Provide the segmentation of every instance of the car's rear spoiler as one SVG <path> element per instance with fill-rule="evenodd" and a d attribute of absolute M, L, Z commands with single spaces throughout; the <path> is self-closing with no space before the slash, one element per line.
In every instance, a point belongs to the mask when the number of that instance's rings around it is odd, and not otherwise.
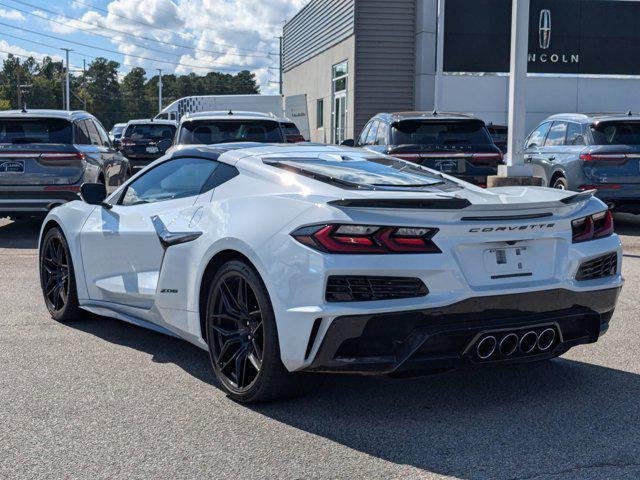
<path fill-rule="evenodd" d="M 466 208 L 472 204 L 469 200 L 460 198 L 439 198 L 437 199 L 344 199 L 331 201 L 327 204 L 337 207 L 368 208 L 410 209 L 441 210 L 458 210 Z"/>
<path fill-rule="evenodd" d="M 583 202 L 587 200 L 593 196 L 598 190 L 593 189 L 591 190 L 587 190 L 567 197 L 561 200 L 561 202 L 568 205 Z"/>

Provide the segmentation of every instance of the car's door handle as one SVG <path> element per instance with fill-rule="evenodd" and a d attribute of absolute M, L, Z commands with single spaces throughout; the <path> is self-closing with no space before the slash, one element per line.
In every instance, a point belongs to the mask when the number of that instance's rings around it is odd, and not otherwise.
<path fill-rule="evenodd" d="M 555 161 L 556 159 L 556 157 L 554 156 L 549 156 L 548 159 L 550 161 Z"/>
<path fill-rule="evenodd" d="M 161 244 L 165 250 L 171 246 L 196 240 L 204 233 L 200 231 L 180 232 L 172 232 L 167 229 L 163 221 L 157 216 L 153 216 L 151 219 Z"/>

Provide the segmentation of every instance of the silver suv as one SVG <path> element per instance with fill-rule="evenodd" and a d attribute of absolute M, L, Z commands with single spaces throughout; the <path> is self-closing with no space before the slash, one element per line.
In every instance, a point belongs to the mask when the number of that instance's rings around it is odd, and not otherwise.
<path fill-rule="evenodd" d="M 555 188 L 580 191 L 596 189 L 598 197 L 608 204 L 612 210 L 633 213 L 640 213 L 640 115 L 628 114 L 557 114 L 546 119 L 529 135 L 525 142 L 525 161 L 533 165 L 535 175 L 543 178 L 546 185 Z"/>
<path fill-rule="evenodd" d="M 8 216 L 15 217 L 41 214 L 60 204 L 77 199 L 82 184 L 88 182 L 104 184 L 109 192 L 125 182 L 130 172 L 128 160 L 114 149 L 105 130 L 96 118 L 84 111 L 37 110 L 24 111 L 0 111 L 0 217 Z"/>

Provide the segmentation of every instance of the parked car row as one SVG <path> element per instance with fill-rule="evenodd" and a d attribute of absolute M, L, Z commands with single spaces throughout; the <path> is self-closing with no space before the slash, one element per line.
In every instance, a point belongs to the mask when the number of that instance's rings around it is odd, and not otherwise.
<path fill-rule="evenodd" d="M 13 215 L 41 213 L 63 202 L 77 197 L 79 186 L 86 181 L 104 183 L 110 191 L 118 186 L 129 176 L 180 145 L 208 145 L 234 142 L 295 143 L 304 140 L 293 121 L 266 113 L 235 111 L 198 112 L 182 116 L 179 124 L 171 120 L 155 119 L 138 119 L 115 125 L 108 136 L 98 120 L 86 112 L 33 110 L 0 112 L 0 188 L 5 192 L 0 199 L 0 213 Z M 525 161 L 533 165 L 535 174 L 549 187 L 581 191 L 594 189 L 612 210 L 640 213 L 640 116 L 629 114 L 559 114 L 546 119 L 526 137 Z M 482 187 L 486 186 L 488 176 L 496 174 L 506 148 L 507 127 L 489 124 L 467 113 L 427 112 L 380 113 L 367 122 L 357 139 L 345 140 L 343 144 L 403 159 L 459 178 Z"/>

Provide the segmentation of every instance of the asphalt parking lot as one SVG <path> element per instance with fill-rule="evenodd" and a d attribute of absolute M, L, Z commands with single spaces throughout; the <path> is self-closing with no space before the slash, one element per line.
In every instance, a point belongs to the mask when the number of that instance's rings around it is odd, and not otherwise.
<path fill-rule="evenodd" d="M 0 478 L 450 478 L 473 479 L 636 479 L 640 477 L 640 296 L 640 218 L 621 214 L 615 218 L 626 250 L 623 271 L 627 281 L 609 333 L 596 345 L 578 347 L 558 360 L 525 366 L 463 370 L 444 375 L 407 380 L 342 377 L 328 378 L 317 395 L 281 403 L 247 407 L 231 402 L 215 384 L 206 353 L 184 342 L 113 320 L 91 316 L 69 324 L 58 324 L 48 316 L 42 301 L 37 276 L 37 223 L 0 222 Z"/>

